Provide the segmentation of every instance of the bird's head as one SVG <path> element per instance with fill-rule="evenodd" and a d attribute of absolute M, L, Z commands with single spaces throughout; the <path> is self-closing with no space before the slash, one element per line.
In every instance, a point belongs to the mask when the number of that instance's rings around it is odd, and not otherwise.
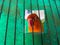
<path fill-rule="evenodd" d="M 30 14 L 27 18 L 29 25 L 32 26 L 35 21 L 39 21 L 40 20 L 38 16 L 34 13 L 32 14 Z"/>

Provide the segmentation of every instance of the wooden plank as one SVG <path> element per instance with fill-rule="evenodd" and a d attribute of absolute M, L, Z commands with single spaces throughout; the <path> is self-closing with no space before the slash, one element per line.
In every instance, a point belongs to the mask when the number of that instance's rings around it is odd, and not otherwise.
<path fill-rule="evenodd" d="M 1 41 L 0 45 L 4 45 L 5 35 L 6 30 L 6 26 L 7 14 L 9 12 L 5 12 L 5 9 L 7 11 L 9 10 L 5 8 L 9 7 L 9 1 L 8 1 L 5 0 L 4 5 L 2 11 L 0 22 L 0 34 L 1 32 L 0 37 L 0 43 Z M 7 1 L 7 5 L 6 4 Z"/>
<path fill-rule="evenodd" d="M 17 19 L 16 30 L 17 28 L 16 33 L 16 45 L 23 45 L 25 40 L 24 39 L 24 38 L 23 35 L 24 37 L 23 33 L 24 29 L 23 25 L 24 21 L 23 23 L 24 10 L 24 6 L 23 8 L 24 4 L 24 0 L 20 1 L 22 0 L 18 0 L 18 4 L 16 5 L 18 5 L 17 10 Z M 21 1 L 22 3 L 23 4 L 20 3 Z"/>
<path fill-rule="evenodd" d="M 15 18 L 16 12 L 15 14 L 16 10 L 16 0 L 11 0 L 10 5 L 10 10 L 8 16 L 9 14 L 8 22 L 7 31 L 6 44 L 7 45 L 14 45 L 14 37 L 15 25 Z"/>

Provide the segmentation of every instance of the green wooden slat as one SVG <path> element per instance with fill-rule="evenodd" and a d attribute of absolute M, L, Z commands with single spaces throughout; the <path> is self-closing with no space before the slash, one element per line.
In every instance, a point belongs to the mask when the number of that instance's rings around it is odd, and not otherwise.
<path fill-rule="evenodd" d="M 1 12 L 2 0 L 0 2 L 0 12 Z"/>
<path fill-rule="evenodd" d="M 0 2 L 0 9 L 1 11 L 2 0 Z"/>
<path fill-rule="evenodd" d="M 58 0 L 56 0 L 56 2 L 58 9 L 60 15 L 60 1 Z"/>
<path fill-rule="evenodd" d="M 16 45 L 23 45 L 23 14 L 24 12 L 23 12 L 23 4 L 20 4 L 21 1 L 20 0 L 18 0 L 18 8 L 17 9 L 18 9 L 18 11 L 17 11 L 17 24 L 16 24 L 17 30 L 16 30 Z M 19 13 L 18 13 L 19 10 Z M 22 1 L 23 1 L 23 0 Z M 20 11 L 21 10 L 21 11 Z"/>
<path fill-rule="evenodd" d="M 31 10 L 30 9 L 30 0 L 25 0 L 25 9 Z M 28 6 L 28 7 L 27 8 L 27 6 Z"/>
<path fill-rule="evenodd" d="M 44 41 L 44 45 L 52 45 L 50 43 L 51 41 L 50 40 L 52 38 L 49 37 L 50 35 L 48 31 L 49 30 L 48 26 L 50 25 L 46 24 L 47 26 L 47 30 L 46 28 L 47 33 L 45 34 L 44 35 L 44 39 L 45 37 Z M 48 0 L 42 0 L 44 1 L 43 6 L 43 8 L 45 4 L 46 12 L 47 13 L 48 13 L 47 10 L 48 9 L 49 10 L 48 6 L 49 8 Z M 46 19 L 49 15 L 47 16 L 47 14 L 45 14 L 47 17 L 45 17 Z M 50 20 L 49 19 L 44 22 L 47 23 L 45 22 L 50 23 L 46 21 Z M 49 18 L 50 18 L 50 17 L 49 16 Z M 50 38 L 50 39 L 49 39 L 49 38 Z"/>
<path fill-rule="evenodd" d="M 4 41 L 6 28 L 6 16 L 3 16 L 5 19 L 0 20 L 0 45 L 4 45 Z M 4 13 L 4 14 L 1 15 L 8 15 Z"/>
<path fill-rule="evenodd" d="M 58 15 L 55 3 L 53 2 L 55 1 L 50 0 L 53 12 L 54 16 L 55 14 L 58 19 L 59 19 L 58 16 Z M 53 4 L 53 5 L 52 6 L 52 4 Z"/>
<path fill-rule="evenodd" d="M 7 34 L 6 45 L 14 45 L 14 32 L 15 28 L 14 30 L 15 26 L 15 17 L 16 5 L 16 0 L 12 1 L 14 0 L 12 0 L 11 3 L 9 15 L 8 26 L 7 31 L 8 29 Z"/>
<path fill-rule="evenodd" d="M 43 10 L 43 4 L 42 0 L 38 0 L 40 10 Z"/>
<path fill-rule="evenodd" d="M 4 0 L 1 0 L 0 3 L 0 5 L 2 5 L 2 1 Z"/>
<path fill-rule="evenodd" d="M 8 26 L 9 16 L 10 10 L 11 0 L 9 0 L 9 4 L 7 16 L 6 28 L 5 35 L 4 45 L 7 45 L 7 36 L 8 32 L 7 34 L 8 30 Z"/>
<path fill-rule="evenodd" d="M 56 2 L 56 4 L 60 15 L 60 1 L 59 0 L 55 0 Z"/>
<path fill-rule="evenodd" d="M 26 45 L 33 45 L 32 37 L 32 33 L 26 33 L 25 40 L 26 41 Z"/>
<path fill-rule="evenodd" d="M 58 32 L 58 36 L 60 42 L 60 19 L 58 20 L 57 18 L 56 25 Z M 60 3 L 59 5 L 60 1 L 58 0 L 54 0 L 56 1 L 56 5 L 58 9 L 57 9 L 59 16 L 60 14 L 60 7 L 59 9 L 60 5 Z"/>
<path fill-rule="evenodd" d="M 1 32 L 0 37 L 1 35 L 0 40 L 0 45 L 4 45 L 4 42 L 5 38 L 4 40 L 5 37 L 6 25 L 7 13 L 7 12 L 5 14 L 5 10 L 8 11 L 8 9 L 6 9 L 5 6 L 8 7 L 9 6 L 9 3 L 7 3 L 8 5 L 6 5 L 6 2 L 5 0 L 4 5 L 3 7 L 5 8 L 1 9 L 3 10 L 1 15 L 2 15 L 1 19 L 0 20 L 0 34 Z M 7 2 L 9 2 L 8 0 Z"/>

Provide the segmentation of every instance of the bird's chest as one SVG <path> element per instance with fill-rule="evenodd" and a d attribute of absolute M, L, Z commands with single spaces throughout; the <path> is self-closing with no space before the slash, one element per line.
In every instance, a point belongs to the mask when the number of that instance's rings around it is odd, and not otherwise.
<path fill-rule="evenodd" d="M 31 33 L 33 29 L 35 33 L 36 32 L 40 32 L 40 23 L 35 21 L 33 25 L 31 26 L 29 26 L 29 30 Z"/>

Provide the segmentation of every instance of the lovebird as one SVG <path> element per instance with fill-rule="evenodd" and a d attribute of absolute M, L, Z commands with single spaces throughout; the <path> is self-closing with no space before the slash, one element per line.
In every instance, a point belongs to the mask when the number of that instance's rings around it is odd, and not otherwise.
<path fill-rule="evenodd" d="M 43 24 L 39 18 L 34 12 L 33 14 L 29 14 L 28 18 L 27 16 L 28 26 L 28 32 L 32 32 L 32 31 L 37 33 L 40 32 L 38 33 L 43 32 L 44 32 Z M 33 30 L 32 28 L 33 26 Z"/>

